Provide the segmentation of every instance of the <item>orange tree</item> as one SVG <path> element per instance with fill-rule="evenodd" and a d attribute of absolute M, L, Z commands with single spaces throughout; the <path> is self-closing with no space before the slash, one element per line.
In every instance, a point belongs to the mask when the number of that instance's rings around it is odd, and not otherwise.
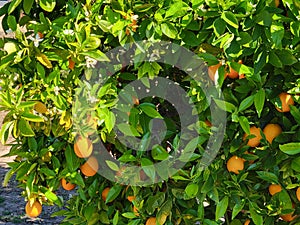
<path fill-rule="evenodd" d="M 5 143 L 11 134 L 14 138 L 9 155 L 16 155 L 15 161 L 8 165 L 12 168 L 6 175 L 4 185 L 15 174 L 27 202 L 25 211 L 32 216 L 40 215 L 41 205 L 59 205 L 67 208 L 54 214 L 65 216 L 64 224 L 193 224 L 197 222 L 203 224 L 296 224 L 300 213 L 300 176 L 300 130 L 299 126 L 300 66 L 299 58 L 300 46 L 300 5 L 298 0 L 230 0 L 216 1 L 212 0 L 122 1 L 84 0 L 79 1 L 31 0 L 13 0 L 0 9 L 0 13 L 3 17 L 2 25 L 5 30 L 13 32 L 14 38 L 0 38 L 0 72 L 1 80 L 0 109 L 7 112 L 0 133 L 1 142 Z M 134 136 L 147 143 L 152 119 L 164 119 L 168 131 L 163 140 L 148 151 L 135 151 L 116 138 L 116 118 L 112 109 L 118 105 L 120 91 L 130 82 L 147 77 L 153 80 L 157 76 L 173 80 L 183 88 L 197 109 L 192 113 L 200 120 L 190 128 L 199 133 L 194 153 L 184 160 L 183 166 L 162 181 L 156 182 L 154 178 L 161 175 L 154 168 L 154 164 L 165 160 L 178 145 L 180 137 L 180 116 L 171 104 L 162 98 L 149 97 L 140 99 L 134 94 L 127 99 L 133 107 L 123 113 L 129 116 L 129 121 L 118 126 L 120 132 Z M 81 77 L 91 78 L 104 67 L 109 67 L 107 52 L 119 46 L 126 46 L 143 40 L 172 42 L 189 50 L 204 60 L 208 67 L 207 79 L 202 81 L 193 80 L 177 67 L 158 62 L 125 62 L 116 72 L 114 68 L 106 68 L 101 76 L 107 80 L 101 87 L 91 88 L 91 92 L 85 93 L 94 104 L 83 112 L 76 95 L 86 84 Z M 211 134 L 221 127 L 212 120 L 210 104 L 227 112 L 224 140 L 216 158 L 204 168 L 199 164 Z M 106 161 L 108 167 L 114 171 L 116 180 L 108 179 L 96 172 L 106 167 L 98 162 L 100 152 L 95 150 L 94 144 L 102 140 L 105 150 L 121 164 Z M 151 180 L 152 185 L 124 185 L 117 180 L 128 179 L 128 165 L 139 166 L 138 181 Z M 215 98 L 209 103 L 200 85 L 208 81 L 223 93 L 224 99 Z M 55 191 L 61 186 L 67 190 L 76 189 L 76 194 L 67 202 Z M 98 69 L 97 62 L 103 67 Z"/>

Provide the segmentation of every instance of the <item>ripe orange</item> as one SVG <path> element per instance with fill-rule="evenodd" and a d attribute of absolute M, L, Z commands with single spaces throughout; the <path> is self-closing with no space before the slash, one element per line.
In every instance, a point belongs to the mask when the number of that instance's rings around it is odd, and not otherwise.
<path fill-rule="evenodd" d="M 102 192 L 101 196 L 103 201 L 106 201 L 108 193 L 109 193 L 110 189 L 109 187 L 106 187 Z"/>
<path fill-rule="evenodd" d="M 89 157 L 92 153 L 93 149 L 92 141 L 88 138 L 81 136 L 79 136 L 76 140 L 76 141 L 74 145 L 74 151 L 76 155 L 80 158 L 85 158 Z"/>
<path fill-rule="evenodd" d="M 249 220 L 251 219 L 247 219 L 244 224 L 245 225 L 249 225 L 251 221 Z"/>
<path fill-rule="evenodd" d="M 227 72 L 227 76 L 232 79 L 235 79 L 239 77 L 239 73 L 236 71 L 231 67 L 230 66 L 230 70 L 228 74 Z"/>
<path fill-rule="evenodd" d="M 41 39 L 45 38 L 44 37 L 43 33 L 39 32 L 37 32 L 38 37 Z"/>
<path fill-rule="evenodd" d="M 73 70 L 75 66 L 75 62 L 70 58 L 68 60 L 69 64 L 68 68 L 69 66 L 69 69 Z"/>
<path fill-rule="evenodd" d="M 222 62 L 217 63 L 219 64 L 213 65 L 208 67 L 208 74 L 211 80 L 215 82 L 215 77 L 216 79 L 217 72 L 219 68 L 220 67 L 222 66 Z M 226 73 L 224 79 L 225 79 L 227 75 Z"/>
<path fill-rule="evenodd" d="M 275 138 L 282 133 L 282 127 L 281 129 L 280 125 L 276 124 L 267 124 L 263 130 L 264 136 L 265 134 L 266 140 L 270 143 L 272 143 L 273 139 Z"/>
<path fill-rule="evenodd" d="M 131 202 L 135 200 L 136 197 L 134 196 L 129 196 L 127 197 L 128 201 L 130 201 Z"/>
<path fill-rule="evenodd" d="M 269 187 L 269 192 L 272 196 L 279 192 L 281 192 L 282 188 L 280 185 L 276 184 L 271 184 Z"/>
<path fill-rule="evenodd" d="M 280 1 L 281 0 L 275 0 L 274 2 L 276 7 L 279 7 Z"/>
<path fill-rule="evenodd" d="M 239 79 L 241 79 L 245 78 L 245 74 L 240 74 L 239 77 Z"/>
<path fill-rule="evenodd" d="M 136 96 L 132 96 L 132 100 L 134 105 L 139 105 L 139 100 Z"/>
<path fill-rule="evenodd" d="M 261 129 L 256 127 L 257 126 L 254 126 L 250 127 L 250 133 L 251 135 L 255 135 L 256 137 L 249 139 L 247 145 L 251 147 L 257 147 L 260 143 L 260 139 L 261 141 L 262 137 L 260 133 Z M 246 134 L 244 134 L 243 139 L 244 140 L 246 139 L 248 135 Z"/>
<path fill-rule="evenodd" d="M 80 166 L 80 169 L 82 173 L 86 176 L 94 176 L 97 172 L 99 167 L 97 159 L 95 157 L 91 156 L 84 164 Z"/>
<path fill-rule="evenodd" d="M 276 107 L 276 109 L 280 112 L 289 112 L 290 110 L 290 105 L 294 105 L 294 101 L 291 95 L 287 93 L 282 92 L 279 96 L 281 103 L 281 108 Z"/>
<path fill-rule="evenodd" d="M 212 123 L 208 120 L 206 120 L 205 123 L 208 127 L 212 127 Z"/>
<path fill-rule="evenodd" d="M 239 73 L 231 67 L 229 69 L 229 73 L 226 73 L 226 77 L 227 76 L 232 79 L 240 78 L 239 77 Z M 241 64 L 242 64 L 242 60 L 239 60 L 238 63 Z"/>
<path fill-rule="evenodd" d="M 68 191 L 73 190 L 76 186 L 76 185 L 69 182 L 67 182 L 65 178 L 62 178 L 61 180 L 61 184 L 64 189 Z"/>
<path fill-rule="evenodd" d="M 133 211 L 136 216 L 139 216 L 138 210 L 136 206 L 133 206 Z"/>
<path fill-rule="evenodd" d="M 280 216 L 284 221 L 289 222 L 293 221 L 296 217 L 296 216 L 297 215 L 293 216 L 293 213 L 288 214 L 282 215 Z"/>
<path fill-rule="evenodd" d="M 296 191 L 296 195 L 299 202 L 300 200 L 300 187 L 298 187 Z"/>
<path fill-rule="evenodd" d="M 239 174 L 239 171 L 244 169 L 244 159 L 241 158 L 237 156 L 232 156 L 227 162 L 227 170 L 230 172 L 234 172 L 235 174 Z"/>
<path fill-rule="evenodd" d="M 31 206 L 29 201 L 28 201 L 25 207 L 25 211 L 28 216 L 33 218 L 37 217 L 41 214 L 42 210 L 42 206 L 39 201 L 35 201 Z"/>
<path fill-rule="evenodd" d="M 151 218 L 147 218 L 149 219 L 147 220 L 145 225 L 156 225 L 156 218 L 154 217 L 149 217 Z"/>

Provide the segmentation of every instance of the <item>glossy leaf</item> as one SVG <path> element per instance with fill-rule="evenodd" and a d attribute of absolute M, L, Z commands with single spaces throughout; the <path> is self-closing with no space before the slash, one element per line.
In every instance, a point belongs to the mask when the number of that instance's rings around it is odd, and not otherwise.
<path fill-rule="evenodd" d="M 222 216 L 224 216 L 225 213 L 227 209 L 229 201 L 229 199 L 227 196 L 225 197 L 218 203 L 217 202 L 216 211 L 215 220 L 219 220 Z"/>
<path fill-rule="evenodd" d="M 44 10 L 48 12 L 52 12 L 54 9 L 56 4 L 56 0 L 40 0 L 39 3 L 40 7 Z"/>

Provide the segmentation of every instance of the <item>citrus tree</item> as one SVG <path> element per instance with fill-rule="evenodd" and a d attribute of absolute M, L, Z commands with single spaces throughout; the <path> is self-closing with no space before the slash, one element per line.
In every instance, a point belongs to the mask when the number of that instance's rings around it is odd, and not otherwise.
<path fill-rule="evenodd" d="M 38 217 L 42 210 L 42 205 L 57 205 L 65 208 L 53 215 L 65 216 L 63 224 L 197 224 L 296 224 L 300 221 L 300 165 L 300 61 L 300 3 L 296 0 L 221 0 L 114 1 L 94 0 L 79 1 L 31 0 L 13 0 L 0 8 L 0 16 L 4 16 L 1 24 L 6 32 L 13 32 L 14 38 L 0 38 L 0 74 L 1 80 L 0 109 L 7 112 L 0 133 L 1 142 L 5 144 L 10 134 L 15 138 L 8 155 L 17 156 L 5 178 L 4 186 L 15 173 L 26 201 L 25 210 L 30 217 Z M 159 77 L 172 81 L 182 88 L 185 94 L 173 92 L 179 101 L 186 96 L 194 107 L 186 111 L 187 117 L 197 116 L 197 121 L 186 128 L 198 135 L 192 139 L 181 132 L 184 128 L 181 123 L 183 113 L 176 112 L 174 104 L 159 96 L 139 97 L 135 90 L 122 96 L 122 92 L 131 82 L 140 81 L 145 87 Z M 183 67 L 193 61 L 191 57 L 181 57 L 184 48 L 206 64 L 206 74 L 199 79 L 193 79 Z M 224 133 L 216 156 L 207 160 L 207 166 L 202 164 L 211 136 L 224 128 Z M 144 40 L 153 43 L 174 43 L 172 53 L 168 55 L 168 48 L 152 54 L 149 60 L 143 60 Z M 155 165 L 174 156 L 184 142 L 183 152 L 193 150 L 188 156 L 176 159 L 181 166 L 174 171 L 167 167 L 157 169 Z M 146 149 L 154 126 L 154 121 L 164 121 L 166 131 L 160 142 Z M 134 55 L 143 58 L 135 61 L 117 54 L 115 59 L 110 57 L 115 48 L 126 52 L 135 43 Z M 56 191 L 61 187 L 67 190 L 75 189 L 76 193 L 67 203 Z M 212 108 L 226 113 L 225 122 L 213 118 Z M 128 103 L 130 107 L 120 107 L 120 102 Z M 102 160 L 107 155 L 116 160 Z M 164 54 L 165 61 L 155 60 Z M 141 144 L 136 149 L 135 140 L 139 140 Z M 120 118 L 128 121 L 119 124 Z M 96 144 L 102 143 L 100 151 Z"/>

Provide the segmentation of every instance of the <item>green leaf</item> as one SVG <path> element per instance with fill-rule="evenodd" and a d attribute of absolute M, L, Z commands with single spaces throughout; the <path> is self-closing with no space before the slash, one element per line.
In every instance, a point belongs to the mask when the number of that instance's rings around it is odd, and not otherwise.
<path fill-rule="evenodd" d="M 182 1 L 178 1 L 173 4 L 171 4 L 170 8 L 166 11 L 165 18 L 170 17 L 175 18 L 184 16 L 186 14 L 187 10 L 190 7 L 187 4 Z"/>
<path fill-rule="evenodd" d="M 254 96 L 252 95 L 244 99 L 241 103 L 239 107 L 239 112 L 243 111 L 250 107 L 253 103 L 254 99 Z"/>
<path fill-rule="evenodd" d="M 50 190 L 46 192 L 45 195 L 47 198 L 48 199 L 51 201 L 55 202 L 57 205 L 61 207 L 62 205 L 62 200 L 61 202 L 60 198 L 58 198 L 56 194 L 55 194 L 51 191 Z"/>
<path fill-rule="evenodd" d="M 290 27 L 292 34 L 298 37 L 300 37 L 300 21 L 294 21 L 290 23 Z"/>
<path fill-rule="evenodd" d="M 276 67 L 281 68 L 283 67 L 283 65 L 280 59 L 276 54 L 274 51 L 270 51 L 269 56 L 269 63 Z"/>
<path fill-rule="evenodd" d="M 142 170 L 146 173 L 146 175 L 150 177 L 152 181 L 153 180 L 154 181 L 156 174 L 155 168 L 152 161 L 146 158 L 142 158 L 141 161 Z"/>
<path fill-rule="evenodd" d="M 164 34 L 168 37 L 172 39 L 175 39 L 177 36 L 177 28 L 176 30 L 175 26 L 168 22 L 161 24 L 161 29 Z"/>
<path fill-rule="evenodd" d="M 218 38 L 220 36 L 225 32 L 226 28 L 226 23 L 221 18 L 217 18 L 214 22 L 213 24 L 214 32 Z"/>
<path fill-rule="evenodd" d="M 161 146 L 158 145 L 154 147 L 151 152 L 151 155 L 154 160 L 166 160 L 169 156 L 168 152 Z"/>
<path fill-rule="evenodd" d="M 122 124 L 118 124 L 117 126 L 119 130 L 127 136 L 134 136 L 139 137 L 140 135 L 136 129 L 132 126 L 128 125 L 130 124 L 124 123 L 120 123 Z"/>
<path fill-rule="evenodd" d="M 235 219 L 231 221 L 229 225 L 243 225 L 241 221 L 237 219 Z"/>
<path fill-rule="evenodd" d="M 226 211 L 228 206 L 229 199 L 227 196 L 225 197 L 218 203 L 217 202 L 216 212 L 215 219 L 216 221 L 220 219 L 222 217 L 223 217 Z"/>
<path fill-rule="evenodd" d="M 272 22 L 273 21 L 272 16 L 268 11 L 264 10 L 255 17 L 255 22 L 259 24 L 260 25 L 267 26 L 267 27 L 271 26 Z"/>
<path fill-rule="evenodd" d="M 69 171 L 74 171 L 78 169 L 79 165 L 78 158 L 74 152 L 74 151 L 69 144 L 64 152 L 65 154 L 66 164 L 67 162 L 67 167 Z"/>
<path fill-rule="evenodd" d="M 226 23 L 235 28 L 238 29 L 239 27 L 238 21 L 235 15 L 231 12 L 223 12 L 221 16 L 221 17 Z"/>
<path fill-rule="evenodd" d="M 294 155 L 300 153 L 300 142 L 296 143 L 289 143 L 281 145 L 279 145 L 279 149 L 283 152 L 289 155 Z"/>
<path fill-rule="evenodd" d="M 254 74 L 259 74 L 263 68 L 266 64 L 268 59 L 267 56 L 267 51 L 264 49 L 262 49 L 256 58 L 255 62 L 254 63 Z"/>
<path fill-rule="evenodd" d="M 15 16 L 11 15 L 9 15 L 7 19 L 8 26 L 14 31 L 16 31 L 17 27 L 17 24 Z"/>
<path fill-rule="evenodd" d="M 250 213 L 252 220 L 253 221 L 255 225 L 262 225 L 263 223 L 263 217 L 257 213 L 255 209 L 253 208 L 255 207 L 250 207 Z"/>
<path fill-rule="evenodd" d="M 250 127 L 248 119 L 244 116 L 240 116 L 239 119 L 239 123 L 246 134 L 247 133 L 249 136 L 250 132 Z"/>
<path fill-rule="evenodd" d="M 41 79 L 46 80 L 45 74 L 45 70 L 43 66 L 39 63 L 36 63 L 37 73 Z M 53 73 L 49 75 L 50 77 Z"/>
<path fill-rule="evenodd" d="M 113 200 L 117 198 L 120 193 L 122 189 L 122 186 L 120 185 L 114 185 L 109 191 L 107 196 L 106 203 L 112 202 Z"/>
<path fill-rule="evenodd" d="M 268 182 L 273 183 L 278 183 L 278 178 L 274 173 L 263 171 L 258 171 L 256 172 L 260 178 Z"/>
<path fill-rule="evenodd" d="M 15 169 L 11 168 L 13 169 L 11 169 L 8 171 L 7 171 L 3 180 L 3 184 L 2 182 L 3 187 L 6 187 L 8 185 L 9 181 L 14 174 L 15 173 Z"/>
<path fill-rule="evenodd" d="M 157 192 L 155 195 L 151 195 L 147 200 L 145 206 L 147 207 L 145 207 L 148 214 L 150 214 L 150 215 L 154 213 L 155 209 L 159 208 L 165 201 L 165 193 L 161 192 Z"/>
<path fill-rule="evenodd" d="M 25 112 L 20 116 L 23 118 L 28 121 L 35 122 L 44 122 L 44 119 L 42 117 L 29 113 Z"/>
<path fill-rule="evenodd" d="M 2 144 L 4 145 L 8 139 L 9 135 L 10 135 L 13 128 L 15 122 L 13 121 L 9 121 L 5 123 L 1 126 L 0 135 L 0 139 Z"/>
<path fill-rule="evenodd" d="M 300 157 L 296 157 L 298 158 L 293 159 L 291 165 L 291 167 L 294 171 L 299 172 L 300 172 Z"/>
<path fill-rule="evenodd" d="M 229 66 L 231 67 L 240 74 L 247 74 L 252 75 L 254 73 L 254 69 L 243 64 L 240 64 L 236 62 L 229 62 Z"/>
<path fill-rule="evenodd" d="M 233 208 L 232 215 L 231 219 L 233 220 L 237 215 L 244 207 L 245 203 L 244 199 L 235 204 L 235 206 Z"/>
<path fill-rule="evenodd" d="M 212 220 L 206 219 L 204 219 L 203 224 L 204 225 L 218 225 L 220 224 Z"/>
<path fill-rule="evenodd" d="M 186 44 L 193 47 L 196 46 L 198 46 L 199 45 L 201 41 L 197 38 L 196 34 L 191 31 L 185 31 L 184 36 L 182 39 L 185 43 Z"/>
<path fill-rule="evenodd" d="M 110 112 L 106 115 L 105 120 L 105 124 L 108 132 L 109 134 L 112 130 L 115 124 L 116 119 L 114 114 L 113 113 L 109 111 Z"/>
<path fill-rule="evenodd" d="M 280 60 L 283 64 L 284 65 L 292 65 L 296 63 L 297 61 L 298 63 L 298 61 L 291 51 L 286 49 L 282 49 L 281 51 L 276 51 L 276 55 L 278 56 Z"/>
<path fill-rule="evenodd" d="M 139 105 L 139 108 L 147 115 L 152 118 L 158 118 L 163 119 L 163 118 L 158 111 L 155 111 L 157 110 L 148 104 L 143 103 Z"/>
<path fill-rule="evenodd" d="M 278 197 L 281 204 L 282 204 L 282 208 L 283 210 L 286 209 L 291 209 L 293 208 L 293 204 L 290 197 L 289 193 L 284 189 L 278 193 Z"/>
<path fill-rule="evenodd" d="M 276 48 L 281 48 L 282 46 L 282 40 L 284 36 L 285 30 L 283 24 L 278 22 L 274 22 L 271 26 L 271 36 Z"/>
<path fill-rule="evenodd" d="M 133 220 L 129 221 L 131 222 L 127 221 L 129 222 L 128 225 L 138 225 L 142 224 L 142 220 L 140 219 L 137 219 Z"/>
<path fill-rule="evenodd" d="M 111 161 L 107 160 L 105 161 L 109 168 L 115 171 L 119 171 L 119 168 L 117 164 Z"/>
<path fill-rule="evenodd" d="M 118 225 L 119 217 L 119 211 L 117 211 L 114 216 L 113 219 L 113 225 Z"/>
<path fill-rule="evenodd" d="M 33 107 L 36 103 L 35 101 L 27 101 L 25 102 L 21 102 L 17 107 L 17 109 L 22 109 L 29 108 Z"/>
<path fill-rule="evenodd" d="M 265 91 L 264 89 L 260 89 L 255 95 L 254 100 L 254 104 L 259 118 L 261 116 L 261 112 L 262 112 L 265 101 Z"/>
<path fill-rule="evenodd" d="M 35 136 L 35 134 L 32 129 L 29 123 L 25 119 L 21 118 L 18 123 L 18 128 L 23 136 L 32 137 L 30 136 Z"/>
<path fill-rule="evenodd" d="M 23 8 L 25 13 L 28 14 L 30 13 L 32 6 L 34 2 L 34 0 L 23 0 Z"/>
<path fill-rule="evenodd" d="M 56 0 L 39 0 L 39 4 L 42 9 L 48 12 L 52 12 L 54 9 L 56 4 Z"/>
<path fill-rule="evenodd" d="M 95 59 L 100 62 L 108 62 L 109 60 L 107 56 L 102 52 L 99 50 L 91 50 L 93 51 L 81 52 L 80 55 L 88 56 L 94 59 Z"/>
<path fill-rule="evenodd" d="M 30 137 L 28 139 L 28 144 L 29 148 L 31 151 L 35 151 L 35 153 L 38 149 L 38 145 L 36 140 L 34 139 L 36 138 Z"/>
<path fill-rule="evenodd" d="M 8 10 L 8 12 L 6 13 L 10 14 L 17 8 L 15 7 L 19 7 L 17 6 L 23 1 L 21 0 L 13 0 L 10 4 Z"/>
<path fill-rule="evenodd" d="M 132 162 L 136 161 L 136 157 L 132 156 L 134 155 L 128 154 L 123 154 L 122 156 L 118 158 L 118 161 L 123 162 Z"/>
<path fill-rule="evenodd" d="M 207 53 L 200 53 L 199 56 L 200 57 L 205 61 L 207 62 L 208 66 L 215 65 L 219 63 L 219 61 L 213 54 Z"/>
<path fill-rule="evenodd" d="M 231 103 L 221 100 L 217 99 L 214 99 L 214 100 L 218 107 L 224 111 L 226 111 L 230 113 L 234 113 L 232 112 L 236 111 L 236 106 Z"/>
<path fill-rule="evenodd" d="M 192 198 L 196 197 L 199 190 L 199 185 L 194 183 L 190 183 L 185 189 L 185 194 L 186 194 L 188 198 Z"/>
<path fill-rule="evenodd" d="M 126 212 L 122 214 L 122 216 L 129 219 L 133 219 L 137 217 L 135 213 L 133 212 Z"/>
<path fill-rule="evenodd" d="M 300 121 L 300 110 L 295 106 L 291 105 L 289 106 L 290 108 L 290 112 L 296 121 Z"/>
<path fill-rule="evenodd" d="M 157 222 L 160 224 L 165 224 L 167 218 L 170 214 L 172 209 L 172 200 L 168 199 L 161 207 L 157 214 Z"/>
<path fill-rule="evenodd" d="M 106 211 L 100 211 L 102 212 L 98 213 L 97 212 L 92 215 L 91 219 L 94 220 L 91 222 L 96 221 L 93 223 L 91 224 L 96 224 L 100 222 L 100 224 L 110 224 L 110 219 L 109 221 L 108 215 Z M 81 219 L 82 220 L 77 222 L 77 223 L 75 221 L 75 224 L 79 224 L 83 224 L 85 221 Z M 98 219 L 95 219 L 96 218 Z"/>
<path fill-rule="evenodd" d="M 45 174 L 48 179 L 52 179 L 52 178 L 56 177 L 56 173 L 48 168 L 44 167 L 42 168 L 38 171 L 44 174 Z"/>

